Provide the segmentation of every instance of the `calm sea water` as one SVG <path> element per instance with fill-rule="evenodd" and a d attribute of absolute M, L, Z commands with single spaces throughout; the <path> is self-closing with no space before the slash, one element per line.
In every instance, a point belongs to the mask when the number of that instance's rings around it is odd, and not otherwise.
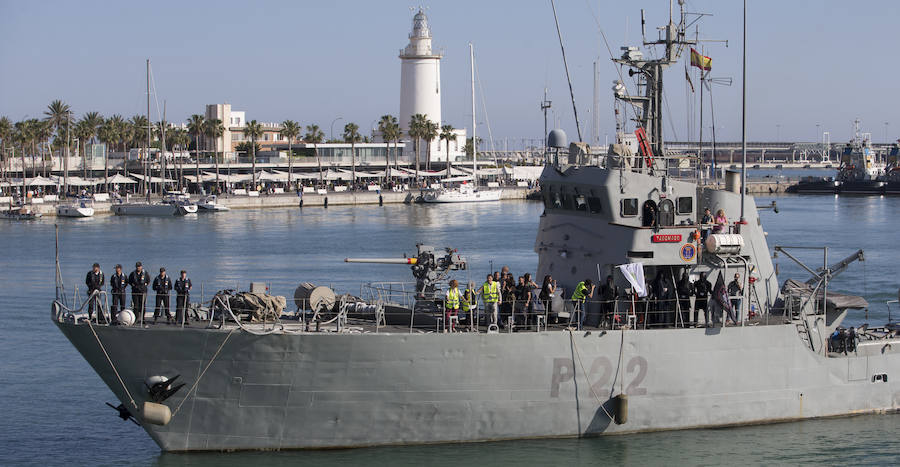
<path fill-rule="evenodd" d="M 53 292 L 54 221 L 59 224 L 63 276 L 67 286 L 80 285 L 91 263 L 99 261 L 109 275 L 115 263 L 122 263 L 129 271 L 138 259 L 154 273 L 160 266 L 189 270 L 197 292 L 202 282 L 204 295 L 225 287 L 247 287 L 251 280 L 269 282 L 272 292 L 289 296 L 301 280 L 330 285 L 341 291 L 358 291 L 360 283 L 371 280 L 409 280 L 406 266 L 351 265 L 341 262 L 347 256 L 398 257 L 415 251 L 415 242 L 456 247 L 469 259 L 473 279 L 505 263 L 518 275 L 536 268 L 533 246 L 541 206 L 537 203 L 505 202 L 464 206 L 368 206 L 245 211 L 171 219 L 148 219 L 106 216 L 86 220 L 48 219 L 25 223 L 0 222 L 3 250 L 0 284 L 0 465 L 387 465 L 521 465 L 525 464 L 590 465 L 613 462 L 639 465 L 678 464 L 756 464 L 847 463 L 895 464 L 900 447 L 895 435 L 900 429 L 900 415 L 870 416 L 742 428 L 673 432 L 596 438 L 309 452 L 164 455 L 140 428 L 120 420 L 103 403 L 114 399 L 111 393 L 48 319 Z M 895 299 L 900 282 L 896 246 L 900 198 L 782 196 L 757 199 L 760 206 L 776 199 L 781 212 L 762 211 L 770 245 L 828 245 L 832 261 L 863 247 L 868 261 L 854 265 L 834 281 L 832 289 L 863 294 L 871 303 L 870 311 L 855 313 L 849 321 L 881 323 L 886 319 L 885 300 Z M 780 257 L 781 278 L 805 278 L 800 268 Z M 813 264 L 821 264 L 821 253 L 803 254 Z"/>

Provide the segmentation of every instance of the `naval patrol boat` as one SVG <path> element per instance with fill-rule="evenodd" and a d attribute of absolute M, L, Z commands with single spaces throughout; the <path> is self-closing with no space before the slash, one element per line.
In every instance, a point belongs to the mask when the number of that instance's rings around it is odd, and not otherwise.
<path fill-rule="evenodd" d="M 533 315 L 520 324 L 508 319 L 503 329 L 481 319 L 467 299 L 468 315 L 453 332 L 444 332 L 441 298 L 445 281 L 466 264 L 457 253 L 420 247 L 417 256 L 387 261 L 409 265 L 418 281 L 409 290 L 395 284 L 370 284 L 363 297 L 341 296 L 312 284 L 301 284 L 295 296 L 299 311 L 294 320 L 263 312 L 248 322 L 234 293 L 225 291 L 198 309 L 207 326 L 149 326 L 129 311 L 120 312 L 118 327 L 86 319 L 87 302 L 67 304 L 60 294 L 51 306 L 51 319 L 119 400 L 118 415 L 139 424 L 164 451 L 216 451 L 354 447 L 555 437 L 576 437 L 775 422 L 892 411 L 900 409 L 900 343 L 895 326 L 842 330 L 842 321 L 852 309 L 868 306 L 863 298 L 833 293 L 828 281 L 864 255 L 860 252 L 833 264 L 805 265 L 810 278 L 778 282 L 770 251 L 801 261 L 794 248 L 769 246 L 754 201 L 733 176 L 722 190 L 681 175 L 686 159 L 666 154 L 662 140 L 662 70 L 676 60 L 685 39 L 685 12 L 661 29 L 662 58 L 646 60 L 629 47 L 616 61 L 635 72 L 642 95 L 617 91 L 616 99 L 634 109 L 639 142 L 636 152 L 623 142 L 599 156 L 577 144 L 566 153 L 559 150 L 542 174 L 545 207 L 535 240 L 539 276 L 554 276 L 559 287 L 550 295 L 538 294 L 524 312 Z M 710 303 L 715 309 L 708 321 L 682 316 L 698 299 L 668 300 L 664 287 L 646 286 L 640 274 L 675 283 L 677 273 L 716 281 Z M 567 302 L 578 281 L 609 276 L 621 291 L 610 301 L 600 302 L 597 295 Z M 708 207 L 736 219 L 703 238 L 702 210 Z M 101 290 L 89 296 L 106 312 L 106 296 Z M 729 293 L 722 284 L 737 272 L 736 287 Z M 581 326 L 577 313 L 586 313 L 589 319 Z"/>

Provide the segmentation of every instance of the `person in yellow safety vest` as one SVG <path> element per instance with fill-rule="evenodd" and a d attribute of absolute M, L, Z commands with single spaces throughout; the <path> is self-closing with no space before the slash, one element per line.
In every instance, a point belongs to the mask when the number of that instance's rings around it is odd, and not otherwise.
<path fill-rule="evenodd" d="M 446 294 L 445 301 L 445 316 L 444 331 L 447 332 L 448 328 L 450 332 L 455 332 L 455 326 L 453 322 L 451 322 L 451 317 L 458 316 L 460 306 L 461 296 L 458 287 L 458 281 L 454 279 L 449 282 L 449 288 Z"/>
<path fill-rule="evenodd" d="M 481 294 L 484 305 L 484 310 L 485 314 L 491 317 L 491 324 L 498 325 L 498 312 L 499 304 L 502 299 L 500 291 L 499 283 L 494 281 L 493 275 L 488 274 L 485 282 L 481 288 Z"/>
<path fill-rule="evenodd" d="M 572 298 L 575 306 L 575 311 L 578 315 L 578 328 L 579 330 L 583 328 L 585 317 L 586 315 L 585 302 L 587 298 L 592 298 L 595 287 L 590 279 L 586 279 L 580 282 L 576 285 Z"/>
<path fill-rule="evenodd" d="M 470 325 L 475 324 L 475 320 L 477 319 L 477 295 L 476 286 L 474 281 L 470 281 L 466 289 L 463 293 L 460 305 L 462 311 L 466 316 L 467 321 Z"/>

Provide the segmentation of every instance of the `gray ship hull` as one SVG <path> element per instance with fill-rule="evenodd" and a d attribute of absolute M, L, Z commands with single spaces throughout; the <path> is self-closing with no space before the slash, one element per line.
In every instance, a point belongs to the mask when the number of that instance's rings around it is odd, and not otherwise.
<path fill-rule="evenodd" d="M 900 367 L 900 342 L 895 338 L 893 347 L 861 342 L 855 356 L 828 357 L 811 351 L 794 324 L 744 327 L 575 332 L 558 331 L 503 334 L 379 334 L 289 333 L 258 336 L 239 331 L 163 328 L 94 327 L 97 339 L 86 324 L 56 323 L 62 331 L 126 407 L 131 403 L 97 341 L 101 342 L 138 406 L 148 397 L 144 381 L 152 375 L 180 376 L 187 385 L 165 402 L 175 413 L 167 426 L 148 424 L 138 412 L 136 418 L 164 451 L 328 448 L 552 437 L 567 437 L 762 423 L 899 410 L 900 406 L 900 377 L 895 370 Z M 627 422 L 619 425 L 611 421 L 616 412 L 612 396 L 623 391 L 628 394 Z M 872 380 L 879 374 L 890 374 L 889 382 Z"/>

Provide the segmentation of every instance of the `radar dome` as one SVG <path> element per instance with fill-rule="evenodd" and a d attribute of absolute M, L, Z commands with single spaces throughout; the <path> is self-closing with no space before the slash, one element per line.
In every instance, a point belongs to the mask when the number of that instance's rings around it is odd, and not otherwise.
<path fill-rule="evenodd" d="M 549 132 L 548 139 L 548 146 L 555 148 L 567 148 L 568 144 L 567 137 L 565 133 L 562 129 L 554 129 Z"/>

